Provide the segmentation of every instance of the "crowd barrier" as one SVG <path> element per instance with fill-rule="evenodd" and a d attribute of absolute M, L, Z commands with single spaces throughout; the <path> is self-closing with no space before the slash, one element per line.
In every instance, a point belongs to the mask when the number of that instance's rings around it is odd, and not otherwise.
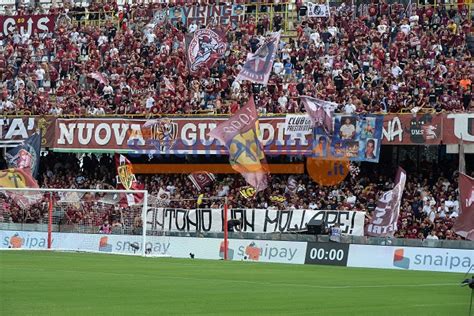
<path fill-rule="evenodd" d="M 438 248 L 434 247 L 413 247 L 397 245 L 377 245 L 325 242 L 321 240 L 308 241 L 259 239 L 255 238 L 247 239 L 232 233 L 229 240 L 228 255 L 229 260 L 256 262 L 264 262 L 298 264 L 313 264 L 369 268 L 447 272 L 464 273 L 474 264 L 474 251 L 472 242 L 464 242 L 470 245 L 470 249 Z M 205 259 L 218 260 L 223 258 L 223 238 L 160 235 L 162 236 L 147 236 L 145 247 L 150 255 L 180 258 L 189 258 L 191 254 L 197 259 Z M 111 235 L 67 233 L 52 233 L 52 249 L 75 251 L 98 252 L 116 254 L 139 254 L 138 249 L 142 249 L 142 237 L 138 235 Z M 41 232 L 10 230 L 0 230 L 0 249 L 15 249 L 38 250 L 47 249 L 47 232 Z"/>

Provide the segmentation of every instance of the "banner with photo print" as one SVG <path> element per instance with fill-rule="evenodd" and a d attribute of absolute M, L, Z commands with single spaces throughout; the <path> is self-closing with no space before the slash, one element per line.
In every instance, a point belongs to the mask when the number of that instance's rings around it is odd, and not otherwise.
<path fill-rule="evenodd" d="M 360 161 L 377 162 L 379 161 L 383 124 L 383 115 L 339 115 L 335 117 L 334 132 L 331 140 L 330 149 L 330 156 L 337 158 L 346 158 L 352 161 Z M 321 136 L 315 135 L 315 141 L 322 144 L 322 153 L 327 147 L 324 143 L 324 138 L 321 142 Z"/>

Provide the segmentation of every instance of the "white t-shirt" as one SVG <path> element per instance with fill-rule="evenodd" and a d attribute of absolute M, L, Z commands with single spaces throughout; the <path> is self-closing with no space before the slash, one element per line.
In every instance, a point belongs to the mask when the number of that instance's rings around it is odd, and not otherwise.
<path fill-rule="evenodd" d="M 284 67 L 283 63 L 279 62 L 275 62 L 274 67 L 273 65 L 273 70 L 277 75 L 281 73 L 283 71 Z"/>
<path fill-rule="evenodd" d="M 113 88 L 109 85 L 108 85 L 104 87 L 103 91 L 104 95 L 109 95 L 113 93 Z"/>
<path fill-rule="evenodd" d="M 427 239 L 436 240 L 440 239 L 435 235 L 428 235 L 426 238 Z"/>
<path fill-rule="evenodd" d="M 279 96 L 278 101 L 279 105 L 284 109 L 286 109 L 286 106 L 288 102 L 288 98 L 284 95 L 280 97 Z"/>
<path fill-rule="evenodd" d="M 35 70 L 35 73 L 37 80 L 44 80 L 44 77 L 45 73 L 44 69 L 40 68 Z"/>
<path fill-rule="evenodd" d="M 400 76 L 402 74 L 403 70 L 397 65 L 397 66 L 392 67 L 391 71 L 392 75 L 396 78 Z"/>
<path fill-rule="evenodd" d="M 388 28 L 388 26 L 384 24 L 381 24 L 377 26 L 377 29 L 380 34 L 382 34 L 386 32 Z"/>
<path fill-rule="evenodd" d="M 153 97 L 149 97 L 148 99 L 147 97 L 146 104 L 146 109 L 149 109 L 153 107 L 155 103 L 155 101 Z"/>
<path fill-rule="evenodd" d="M 100 46 L 107 42 L 108 42 L 108 38 L 104 35 L 103 35 L 99 37 L 98 40 L 98 46 Z"/>
<path fill-rule="evenodd" d="M 354 205 L 356 202 L 356 198 L 357 200 L 356 196 L 352 195 L 353 196 L 349 196 L 346 198 L 346 202 L 351 205 Z"/>
<path fill-rule="evenodd" d="M 347 103 L 344 107 L 344 109 L 345 113 L 350 114 L 354 113 L 356 109 L 356 106 L 350 103 Z"/>
<path fill-rule="evenodd" d="M 400 27 L 401 31 L 406 35 L 408 35 L 409 34 L 411 30 L 411 26 L 407 24 L 402 24 Z"/>
<path fill-rule="evenodd" d="M 310 39 L 316 44 L 318 44 L 320 41 L 320 34 L 317 32 L 313 32 L 312 34 L 311 32 Z"/>
<path fill-rule="evenodd" d="M 343 139 L 348 139 L 352 138 L 353 133 L 355 132 L 355 128 L 354 125 L 350 124 L 343 124 L 340 129 L 342 136 Z"/>
<path fill-rule="evenodd" d="M 331 27 L 328 27 L 327 31 L 334 37 L 336 37 L 336 36 L 338 32 L 338 28 L 334 26 L 329 26 Z"/>

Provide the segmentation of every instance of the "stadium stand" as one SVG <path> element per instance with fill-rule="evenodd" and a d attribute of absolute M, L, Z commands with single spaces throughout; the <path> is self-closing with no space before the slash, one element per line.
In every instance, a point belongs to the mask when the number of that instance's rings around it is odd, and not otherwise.
<path fill-rule="evenodd" d="M 21 35 L 17 30 L 0 40 L 0 114 L 75 116 L 190 114 L 228 114 L 236 111 L 253 92 L 260 114 L 301 113 L 303 108 L 298 99 L 298 95 L 312 95 L 339 103 L 338 112 L 350 113 L 438 112 L 442 111 L 463 112 L 471 110 L 474 73 L 472 58 L 472 23 L 468 7 L 420 6 L 408 15 L 405 7 L 382 2 L 378 5 L 368 5 L 366 12 L 354 12 L 349 5 L 342 4 L 332 8 L 332 17 L 328 20 L 308 18 L 300 1 L 296 1 L 297 15 L 290 21 L 295 33 L 291 34 L 288 21 L 278 14 L 256 14 L 249 5 L 244 22 L 226 29 L 231 52 L 211 69 L 206 69 L 197 75 L 191 75 L 185 66 L 183 37 L 190 29 L 181 24 L 149 23 L 154 11 L 169 4 L 129 5 L 120 6 L 114 1 L 61 5 L 54 1 L 47 5 L 6 7 L 4 14 L 35 14 L 49 13 L 57 15 L 56 30 L 44 36 Z M 232 206 L 287 208 L 354 209 L 366 213 L 370 218 L 378 193 L 391 187 L 390 176 L 375 167 L 364 165 L 364 171 L 336 187 L 326 188 L 313 183 L 304 176 L 297 177 L 298 187 L 296 196 L 283 203 L 271 202 L 268 197 L 273 194 L 284 195 L 288 176 L 273 176 L 270 187 L 253 201 L 245 200 L 236 190 L 245 184 L 240 176 L 227 175 L 208 190 L 212 196 L 233 192 Z M 454 170 L 439 162 L 438 167 L 421 169 L 418 177 L 411 176 L 406 187 L 397 236 L 407 238 L 426 238 L 433 230 L 439 239 L 457 239 L 450 229 L 459 207 Z M 55 188 L 106 188 L 106 184 L 114 186 L 115 171 L 111 156 L 82 158 L 82 166 L 76 154 L 50 154 L 41 158 L 41 186 Z M 256 50 L 267 31 L 287 30 L 267 87 L 233 81 L 248 53 Z M 140 176 L 139 180 L 153 195 L 164 186 L 177 198 L 195 198 L 197 193 L 184 175 Z M 0 215 L 1 222 L 31 223 L 42 222 L 47 211 L 42 204 L 26 212 L 4 197 Z M 106 220 L 118 226 L 114 205 L 103 218 L 94 218 L 70 209 L 63 218 L 69 224 L 91 221 L 98 226 Z M 193 207 L 192 202 L 173 203 L 173 207 Z M 185 1 L 175 1 L 178 9 Z"/>
<path fill-rule="evenodd" d="M 287 27 L 288 21 L 282 22 L 282 15 L 276 14 L 271 18 L 265 14 L 246 14 L 243 22 L 226 30 L 231 53 L 213 68 L 191 76 L 185 66 L 183 41 L 184 33 L 190 30 L 183 25 L 147 24 L 153 17 L 153 12 L 166 4 L 130 5 L 119 6 L 114 1 L 108 1 L 103 5 L 93 0 L 86 9 L 81 6 L 17 7 L 17 14 L 49 13 L 58 15 L 56 31 L 44 36 L 20 36 L 17 30 L 2 39 L 0 65 L 2 95 L 0 109 L 3 114 L 23 113 L 49 115 L 159 114 L 228 113 L 237 109 L 250 92 L 255 93 L 260 113 L 288 113 L 301 112 L 302 107 L 297 100 L 298 95 L 311 94 L 339 102 L 339 112 L 372 112 L 429 111 L 463 111 L 471 109 L 473 66 L 469 49 L 472 24 L 467 6 L 457 10 L 444 7 L 419 6 L 409 17 L 402 6 L 382 4 L 368 7 L 367 12 L 356 16 L 350 7 L 343 4 L 334 8 L 332 18 L 325 20 L 308 18 L 300 8 L 297 19 L 291 23 L 296 31 L 296 36 L 286 36 L 282 42 L 279 57 L 267 87 L 234 83 L 234 79 L 248 51 L 255 51 L 266 31 Z M 7 7 L 7 14 L 13 12 Z"/>

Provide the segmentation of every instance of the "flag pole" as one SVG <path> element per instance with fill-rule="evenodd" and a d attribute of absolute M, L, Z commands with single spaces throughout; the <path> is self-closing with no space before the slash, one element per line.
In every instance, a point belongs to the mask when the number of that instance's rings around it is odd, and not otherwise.
<path fill-rule="evenodd" d="M 52 245 L 52 221 L 53 205 L 53 201 L 52 192 L 50 192 L 49 197 L 48 217 L 48 243 L 47 248 L 50 249 L 51 249 Z"/>
<path fill-rule="evenodd" d="M 228 201 L 227 197 L 225 197 L 224 212 L 224 260 L 227 260 L 228 258 L 228 224 L 227 226 L 228 218 Z"/>

